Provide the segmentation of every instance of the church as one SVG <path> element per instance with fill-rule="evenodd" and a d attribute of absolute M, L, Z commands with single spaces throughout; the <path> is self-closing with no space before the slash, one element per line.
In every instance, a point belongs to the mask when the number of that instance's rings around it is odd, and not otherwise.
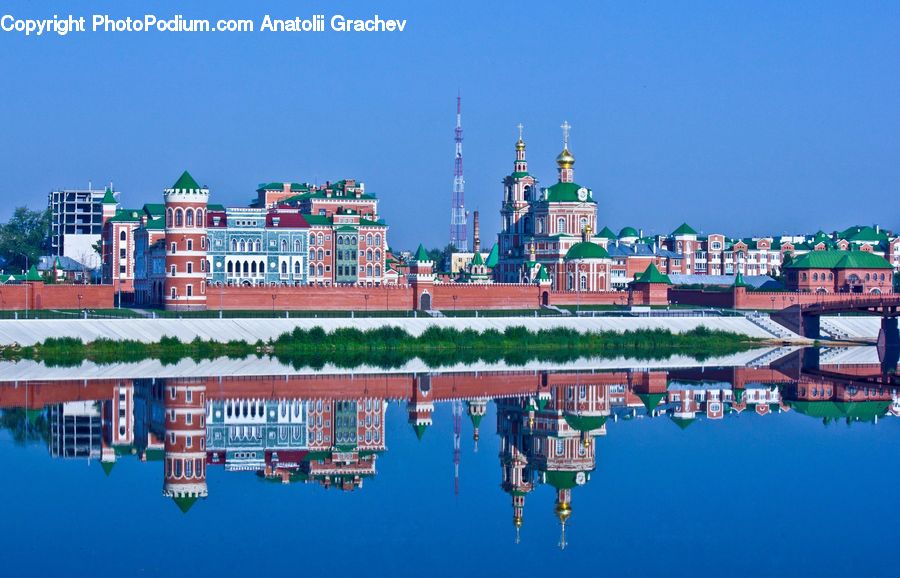
<path fill-rule="evenodd" d="M 501 230 L 498 235 L 499 259 L 494 271 L 495 281 L 507 283 L 536 283 L 549 281 L 553 290 L 592 291 L 611 291 L 610 268 L 613 262 L 604 245 L 606 240 L 595 236 L 597 208 L 592 190 L 576 183 L 574 179 L 575 158 L 569 150 L 569 124 L 563 122 L 563 151 L 556 157 L 558 182 L 549 187 L 539 189 L 537 180 L 529 172 L 521 125 L 519 125 L 519 138 L 515 145 L 516 155 L 513 172 L 504 179 L 504 194 L 501 210 Z"/>

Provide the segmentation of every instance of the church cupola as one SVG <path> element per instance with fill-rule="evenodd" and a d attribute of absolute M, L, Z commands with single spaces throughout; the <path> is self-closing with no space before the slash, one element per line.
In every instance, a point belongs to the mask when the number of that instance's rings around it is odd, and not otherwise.
<path fill-rule="evenodd" d="M 575 158 L 568 149 L 569 132 L 571 127 L 566 120 L 561 126 L 563 130 L 563 140 L 564 147 L 562 151 L 557 157 L 557 161 L 559 176 L 559 182 L 568 183 L 574 182 L 574 174 L 573 167 L 575 162 Z"/>
<path fill-rule="evenodd" d="M 527 165 L 526 154 L 525 156 L 526 146 L 523 137 L 523 129 L 524 127 L 520 122 L 517 126 L 519 133 L 519 137 L 515 146 L 516 152 L 515 173 L 527 173 L 528 170 Z"/>

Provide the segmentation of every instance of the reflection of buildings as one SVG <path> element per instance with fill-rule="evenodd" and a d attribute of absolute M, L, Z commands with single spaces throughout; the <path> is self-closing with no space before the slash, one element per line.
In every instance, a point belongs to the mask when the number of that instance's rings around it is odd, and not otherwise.
<path fill-rule="evenodd" d="M 744 418 L 766 420 L 788 409 L 826 421 L 873 421 L 882 416 L 900 414 L 900 388 L 896 374 L 884 373 L 880 365 L 822 365 L 813 369 L 794 366 L 551 373 L 536 371 L 466 373 L 284 376 L 278 377 L 110 380 L 78 380 L 54 382 L 0 382 L 0 408 L 23 408 L 30 419 L 46 410 L 48 445 L 52 456 L 98 459 L 108 474 L 118 459 L 128 455 L 145 462 L 163 461 L 164 491 L 185 512 L 198 498 L 207 496 L 206 468 L 213 464 L 227 471 L 249 471 L 277 483 L 301 482 L 348 490 L 362 487 L 364 480 L 375 475 L 378 455 L 386 449 L 385 426 L 388 399 L 406 402 L 406 419 L 420 439 L 433 420 L 436 404 L 457 402 L 471 419 L 473 440 L 478 443 L 491 398 L 496 402 L 502 489 L 511 497 L 516 530 L 523 526 L 526 497 L 539 485 L 554 488 L 556 514 L 564 532 L 580 487 L 589 481 L 596 466 L 596 438 L 619 421 L 667 416 L 682 428 L 705 420 L 710 427 Z"/>

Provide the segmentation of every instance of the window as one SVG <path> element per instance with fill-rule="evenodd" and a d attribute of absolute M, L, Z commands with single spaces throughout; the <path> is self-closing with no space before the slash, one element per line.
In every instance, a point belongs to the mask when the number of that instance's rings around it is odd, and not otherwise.
<path fill-rule="evenodd" d="M 193 210 L 189 208 L 186 212 L 186 225 L 190 227 L 194 227 L 194 212 Z"/>
<path fill-rule="evenodd" d="M 193 273 L 193 263 L 189 262 L 186 265 L 186 272 L 189 274 Z"/>
<path fill-rule="evenodd" d="M 125 230 L 122 230 L 120 233 L 120 241 L 125 242 L 127 239 L 127 234 Z"/>
<path fill-rule="evenodd" d="M 168 227 L 172 227 L 173 223 L 173 211 L 170 207 L 170 209 L 167 209 L 166 218 L 166 226 Z"/>
<path fill-rule="evenodd" d="M 172 299 L 175 299 L 176 297 L 176 289 L 177 288 L 173 287 L 171 289 L 170 295 Z M 174 276 L 174 272 L 173 270 L 173 274 Z M 173 268 L 174 270 L 174 265 Z"/>
<path fill-rule="evenodd" d="M 174 264 L 172 264 L 170 268 L 170 272 L 171 276 L 175 276 L 176 274 L 176 265 Z"/>
<path fill-rule="evenodd" d="M 288 272 L 288 267 L 287 262 L 283 261 L 282 260 L 281 267 L 281 275 L 286 276 Z"/>
<path fill-rule="evenodd" d="M 192 285 L 187 285 L 186 290 L 187 297 L 189 297 L 193 296 L 192 287 Z"/>
<path fill-rule="evenodd" d="M 183 226 L 183 212 L 180 208 L 175 210 L 175 227 L 179 227 Z"/>
<path fill-rule="evenodd" d="M 187 251 L 192 251 L 193 249 L 193 240 L 189 239 L 186 242 Z"/>
<path fill-rule="evenodd" d="M 294 252 L 297 253 L 301 252 L 301 248 L 302 249 L 300 240 L 299 239 L 294 241 Z"/>
<path fill-rule="evenodd" d="M 301 266 L 300 261 L 296 261 L 294 265 L 294 274 L 298 276 L 301 274 Z"/>
<path fill-rule="evenodd" d="M 171 244 L 170 251 L 173 255 L 174 254 L 177 252 L 177 243 L 173 242 Z"/>
<path fill-rule="evenodd" d="M 373 244 L 373 240 L 374 240 L 373 236 L 371 233 L 366 235 L 366 244 L 367 246 L 371 246 Z"/>
<path fill-rule="evenodd" d="M 280 244 L 281 250 L 282 254 L 283 253 L 287 252 L 287 249 L 288 245 L 286 240 L 284 239 L 282 239 Z"/>
<path fill-rule="evenodd" d="M 203 227 L 205 226 L 205 222 L 203 219 L 203 213 L 202 209 L 197 209 L 196 214 L 196 223 L 197 227 Z"/>
<path fill-rule="evenodd" d="M 260 240 L 256 240 L 254 244 L 254 249 L 256 252 L 260 252 L 261 250 L 261 244 Z"/>
<path fill-rule="evenodd" d="M 566 233 L 566 223 L 564 218 L 560 217 L 557 221 L 557 233 Z"/>
<path fill-rule="evenodd" d="M 380 277 L 381 275 L 381 269 L 380 265 L 376 265 L 374 271 L 375 277 Z"/>

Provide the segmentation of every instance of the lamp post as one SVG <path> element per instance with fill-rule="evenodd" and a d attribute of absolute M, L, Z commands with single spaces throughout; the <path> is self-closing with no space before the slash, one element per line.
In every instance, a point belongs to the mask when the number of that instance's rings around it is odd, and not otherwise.
<path fill-rule="evenodd" d="M 455 293 L 452 297 L 454 304 L 454 313 L 456 312 L 457 308 L 457 301 L 458 297 Z"/>
<path fill-rule="evenodd" d="M 82 302 L 83 296 L 80 292 L 77 296 L 78 302 L 78 307 L 79 309 L 82 313 L 83 315 L 83 311 Z"/>
<path fill-rule="evenodd" d="M 368 312 L 368 301 L 370 296 L 366 293 L 365 295 L 364 293 L 365 309 L 366 315 Z"/>
<path fill-rule="evenodd" d="M 273 319 L 275 316 L 275 303 L 277 296 L 277 294 L 273 293 L 271 294 L 272 304 L 272 313 Z"/>

